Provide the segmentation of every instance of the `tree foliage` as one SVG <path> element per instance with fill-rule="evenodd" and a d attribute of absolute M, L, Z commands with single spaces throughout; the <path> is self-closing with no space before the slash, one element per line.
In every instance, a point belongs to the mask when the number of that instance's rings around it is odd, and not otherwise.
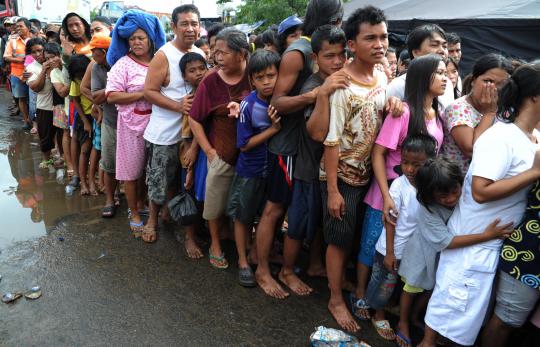
<path fill-rule="evenodd" d="M 309 0 L 245 0 L 236 10 L 236 22 L 252 24 L 260 20 L 266 20 L 266 21 L 263 27 L 266 27 L 272 24 L 279 24 L 284 19 L 293 14 L 304 17 L 308 1 Z M 225 4 L 230 2 L 230 0 L 218 0 L 217 4 Z"/>

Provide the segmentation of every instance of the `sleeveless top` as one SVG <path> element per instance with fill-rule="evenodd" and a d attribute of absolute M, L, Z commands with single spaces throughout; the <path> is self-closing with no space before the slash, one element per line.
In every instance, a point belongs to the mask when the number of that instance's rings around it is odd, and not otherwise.
<path fill-rule="evenodd" d="M 156 105 L 152 105 L 152 113 L 144 134 L 144 138 L 151 143 L 159 145 L 172 145 L 177 143 L 181 140 L 182 122 L 183 115 L 179 111 L 172 111 Z M 185 53 L 177 49 L 171 41 L 162 46 L 160 49 L 164 54 L 167 59 L 169 67 L 169 84 L 166 86 L 161 86 L 161 94 L 169 99 L 180 102 L 182 98 L 188 94 L 191 89 L 184 81 L 179 65 L 181 59 Z M 203 51 L 194 46 L 190 51 L 198 53 L 205 57 Z"/>
<path fill-rule="evenodd" d="M 297 154 L 298 144 L 298 139 L 300 138 L 302 127 L 305 122 L 304 117 L 304 109 L 281 116 L 281 130 L 269 140 L 268 146 L 270 152 L 277 155 L 282 155 L 293 156 Z M 312 48 L 309 39 L 305 37 L 302 37 L 294 42 L 285 50 L 283 56 L 291 51 L 297 51 L 302 54 L 304 62 L 302 70 L 300 71 L 296 81 L 288 96 L 298 96 L 305 82 L 312 75 L 313 63 L 311 58 Z"/>

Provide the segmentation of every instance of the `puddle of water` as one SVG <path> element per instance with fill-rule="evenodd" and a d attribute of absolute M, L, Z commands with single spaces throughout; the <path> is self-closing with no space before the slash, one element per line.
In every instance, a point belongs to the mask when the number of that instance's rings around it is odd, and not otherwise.
<path fill-rule="evenodd" d="M 77 190 L 71 197 L 65 197 L 65 185 L 57 183 L 55 173 L 40 169 L 41 155 L 36 137 L 18 129 L 19 121 L 3 117 L 2 121 L 7 127 L 2 126 L 0 137 L 0 186 L 0 249 L 5 248 L 16 242 L 44 236 L 54 226 L 57 219 L 64 216 L 91 210 L 98 210 L 103 204 L 103 197 L 80 197 Z"/>

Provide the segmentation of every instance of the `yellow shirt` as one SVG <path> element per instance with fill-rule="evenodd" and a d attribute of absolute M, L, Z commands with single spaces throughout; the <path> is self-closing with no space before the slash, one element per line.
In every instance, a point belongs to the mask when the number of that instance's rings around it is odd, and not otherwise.
<path fill-rule="evenodd" d="M 92 102 L 81 93 L 80 88 L 81 81 L 80 80 L 76 80 L 71 82 L 69 95 L 73 97 L 80 97 L 80 102 L 83 109 L 83 111 L 85 115 L 89 115 L 91 114 L 92 106 Z"/>

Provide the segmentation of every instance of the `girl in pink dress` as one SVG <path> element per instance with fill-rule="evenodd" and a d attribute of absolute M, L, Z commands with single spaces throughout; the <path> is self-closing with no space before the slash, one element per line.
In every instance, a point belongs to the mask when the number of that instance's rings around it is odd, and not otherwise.
<path fill-rule="evenodd" d="M 130 52 L 115 63 L 108 74 L 108 80 L 106 90 L 108 102 L 115 104 L 118 110 L 117 131 L 116 166 L 116 179 L 125 182 L 125 192 L 129 207 L 131 211 L 130 228 L 137 238 L 143 230 L 143 223 L 139 213 L 140 208 L 144 208 L 144 184 L 144 170 L 146 161 L 145 152 L 145 142 L 143 137 L 144 131 L 149 121 L 151 112 L 151 105 L 144 99 L 143 92 L 148 66 L 153 54 L 151 41 L 145 31 L 138 28 L 129 38 Z"/>

